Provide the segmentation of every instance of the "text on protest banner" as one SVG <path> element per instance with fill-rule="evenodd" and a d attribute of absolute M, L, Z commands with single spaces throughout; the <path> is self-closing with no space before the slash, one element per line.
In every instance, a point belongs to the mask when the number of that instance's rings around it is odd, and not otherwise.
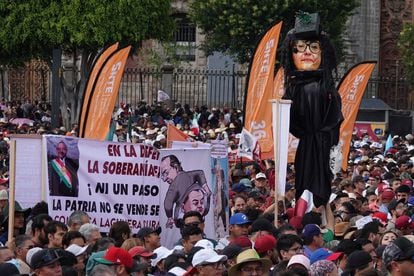
<path fill-rule="evenodd" d="M 134 232 L 143 227 L 158 227 L 160 208 L 159 200 L 160 192 L 160 154 L 158 150 L 149 145 L 106 142 L 49 135 L 44 137 L 44 142 L 47 153 L 47 165 L 48 171 L 47 175 L 49 212 L 53 219 L 66 222 L 69 215 L 76 210 L 86 211 L 91 218 L 91 222 L 99 226 L 102 232 L 107 232 L 112 224 L 117 221 L 127 221 Z"/>

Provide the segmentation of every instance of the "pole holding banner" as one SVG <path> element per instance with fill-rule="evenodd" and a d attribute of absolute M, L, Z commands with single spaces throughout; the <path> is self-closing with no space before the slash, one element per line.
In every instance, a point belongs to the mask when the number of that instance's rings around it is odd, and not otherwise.
<path fill-rule="evenodd" d="M 16 172 L 15 168 L 16 164 L 16 141 L 12 139 L 10 146 L 10 160 L 9 191 L 9 200 L 8 205 L 9 203 L 8 225 L 8 239 L 9 243 L 13 238 L 14 230 L 14 223 L 15 201 L 15 186 Z"/>
<path fill-rule="evenodd" d="M 289 136 L 290 114 L 290 108 L 292 101 L 279 99 L 280 100 L 272 100 L 272 112 L 273 134 L 274 151 L 275 169 L 275 226 L 277 226 L 278 218 L 278 196 L 280 195 L 285 196 L 286 174 L 288 155 L 288 142 Z"/>

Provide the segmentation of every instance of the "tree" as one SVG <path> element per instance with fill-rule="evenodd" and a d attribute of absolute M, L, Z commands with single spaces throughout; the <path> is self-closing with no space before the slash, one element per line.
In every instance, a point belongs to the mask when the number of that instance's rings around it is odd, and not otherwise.
<path fill-rule="evenodd" d="M 253 54 L 255 47 L 261 35 L 271 26 L 276 22 L 283 20 L 282 38 L 293 27 L 295 15 L 298 11 L 303 11 L 311 13 L 315 12 L 319 12 L 321 20 L 322 29 L 329 33 L 340 52 L 342 45 L 342 41 L 341 36 L 344 30 L 347 18 L 358 5 L 358 0 L 352 0 L 347 1 L 339 0 L 264 0 L 260 1 L 248 0 L 193 0 L 191 4 L 191 17 L 194 22 L 202 30 L 206 37 L 201 47 L 208 55 L 215 51 L 225 52 L 236 58 L 241 63 L 248 62 Z"/>
<path fill-rule="evenodd" d="M 72 73 L 60 75 L 63 94 L 61 101 L 62 116 L 66 117 L 66 126 L 70 123 L 76 122 L 80 111 L 83 94 L 88 75 L 95 59 L 103 48 L 116 42 L 123 46 L 130 44 L 139 48 L 141 42 L 146 39 L 166 39 L 172 35 L 173 20 L 170 14 L 171 0 L 142 0 L 138 1 L 124 0 L 114 0 L 110 1 L 90 0 L 86 1 L 78 0 L 2 0 L 0 4 L 0 60 L 1 65 L 18 66 L 34 57 L 52 64 L 52 53 L 54 49 L 61 49 L 66 56 L 72 56 Z M 65 111 L 70 106 L 70 117 Z M 77 63 L 79 56 L 81 60 Z"/>
<path fill-rule="evenodd" d="M 405 70 L 405 74 L 410 82 L 414 84 L 414 48 L 413 50 L 414 44 L 414 23 L 406 23 L 401 31 L 400 36 L 398 42 L 398 47 L 400 51 L 402 62 Z"/>

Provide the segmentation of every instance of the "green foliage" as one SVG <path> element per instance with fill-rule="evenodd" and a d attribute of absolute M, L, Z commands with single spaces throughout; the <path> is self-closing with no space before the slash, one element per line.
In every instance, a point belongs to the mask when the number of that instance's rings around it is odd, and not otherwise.
<path fill-rule="evenodd" d="M 403 65 L 405 70 L 405 74 L 410 82 L 414 83 L 414 23 L 406 23 L 401 31 L 398 43 Z"/>
<path fill-rule="evenodd" d="M 0 64 L 17 64 L 34 58 L 38 58 L 49 61 L 51 59 L 52 49 L 58 47 L 65 51 L 71 51 L 95 53 L 101 48 L 118 41 L 123 45 L 129 44 L 138 45 L 142 40 L 151 38 L 164 39 L 171 36 L 174 24 L 170 14 L 170 0 L 114 0 L 110 1 L 94 0 L 2 0 L 0 6 L 0 57 Z"/>
<path fill-rule="evenodd" d="M 294 25 L 295 14 L 301 10 L 311 13 L 315 12 L 319 12 L 321 19 L 321 24 L 323 29 L 330 34 L 340 52 L 342 48 L 342 40 L 341 36 L 344 30 L 347 18 L 358 5 L 359 0 L 349 0 L 347 1 L 339 0 L 264 0 L 259 1 L 253 0 L 193 0 L 191 3 L 191 18 L 203 31 L 206 36 L 205 42 L 201 46 L 204 51 L 209 54 L 215 51 L 225 52 L 233 56 L 240 62 L 248 62 L 253 53 L 257 43 L 263 33 L 276 22 L 283 20 L 282 38 Z"/>

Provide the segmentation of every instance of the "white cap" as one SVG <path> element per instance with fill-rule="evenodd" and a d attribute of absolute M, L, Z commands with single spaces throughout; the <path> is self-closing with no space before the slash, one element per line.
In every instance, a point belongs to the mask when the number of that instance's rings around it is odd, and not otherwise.
<path fill-rule="evenodd" d="M 205 249 L 214 249 L 214 244 L 210 241 L 206 239 L 202 239 L 198 241 L 197 242 L 194 246 L 197 247 L 201 247 Z"/>
<path fill-rule="evenodd" d="M 202 249 L 196 252 L 193 257 L 192 264 L 194 267 L 202 264 L 215 263 L 221 261 L 225 261 L 227 260 L 227 256 L 218 254 L 212 249 L 207 249 L 209 248 L 205 249 Z"/>
<path fill-rule="evenodd" d="M 76 256 L 78 256 L 86 252 L 86 251 L 88 247 L 88 245 L 87 245 L 83 247 L 78 246 L 80 245 L 73 244 L 71 245 L 65 249 L 65 250 L 70 252 Z"/>
<path fill-rule="evenodd" d="M 161 246 L 156 249 L 152 252 L 156 254 L 156 258 L 152 259 L 151 262 L 151 266 L 156 267 L 157 263 L 166 258 L 173 253 L 173 250 L 170 250 L 165 247 Z"/>
<path fill-rule="evenodd" d="M 255 177 L 256 180 L 262 178 L 267 179 L 266 175 L 264 173 L 260 172 L 261 173 L 256 174 L 256 179 Z"/>
<path fill-rule="evenodd" d="M 43 249 L 39 247 L 35 247 L 30 249 L 29 249 L 26 255 L 26 263 L 29 264 L 31 263 L 31 260 L 34 254 L 42 250 Z"/>
<path fill-rule="evenodd" d="M 187 271 L 180 267 L 176 266 L 172 268 L 168 271 L 168 274 L 171 274 L 179 276 L 184 275 L 188 272 Z"/>
<path fill-rule="evenodd" d="M 160 134 L 158 136 L 157 134 L 156 141 L 160 141 L 167 138 L 164 136 L 166 135 Z"/>
<path fill-rule="evenodd" d="M 310 259 L 304 255 L 302 254 L 296 254 L 298 255 L 293 255 L 290 259 L 288 263 L 287 268 L 294 264 L 300 264 L 304 266 L 305 268 L 309 270 L 310 268 Z"/>
<path fill-rule="evenodd" d="M 8 194 L 7 190 L 0 190 L 0 200 L 8 200 Z"/>

